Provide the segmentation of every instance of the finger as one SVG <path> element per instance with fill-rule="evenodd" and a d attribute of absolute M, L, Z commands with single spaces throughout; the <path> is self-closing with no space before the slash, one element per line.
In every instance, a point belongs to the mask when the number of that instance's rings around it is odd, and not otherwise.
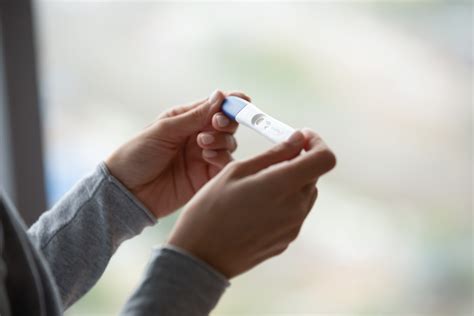
<path fill-rule="evenodd" d="M 244 99 L 248 101 L 249 102 L 251 102 L 251 97 L 240 91 L 233 91 L 225 94 L 227 95 L 225 96 L 236 96 Z"/>
<path fill-rule="evenodd" d="M 197 142 L 200 147 L 204 149 L 221 150 L 227 150 L 231 152 L 235 151 L 237 144 L 235 139 L 232 134 L 217 132 L 203 132 L 197 135 Z"/>
<path fill-rule="evenodd" d="M 189 111 L 207 102 L 209 98 L 205 98 L 187 105 L 181 105 L 173 107 L 167 111 L 161 114 L 158 118 L 160 119 L 164 118 L 177 116 Z"/>
<path fill-rule="evenodd" d="M 305 135 L 306 143 L 305 145 L 306 153 L 295 158 L 290 161 L 285 165 L 277 166 L 277 170 L 271 173 L 275 181 L 284 181 L 292 187 L 296 188 L 304 186 L 306 184 L 316 181 L 318 177 L 331 170 L 336 165 L 336 159 L 333 153 L 317 134 L 310 130 L 302 130 L 303 134 Z"/>
<path fill-rule="evenodd" d="M 209 163 L 222 169 L 224 167 L 230 162 L 233 160 L 233 159 L 229 151 L 225 150 L 216 150 L 204 149 L 202 152 L 202 156 L 205 161 Z"/>
<path fill-rule="evenodd" d="M 190 104 L 176 106 L 167 111 L 166 111 L 158 116 L 158 119 L 180 115 L 201 105 L 208 101 L 209 98 L 205 98 L 194 102 Z M 226 96 L 232 95 L 241 97 L 250 102 L 251 98 L 247 95 L 245 93 L 238 91 L 232 91 L 234 92 L 224 93 L 225 97 Z M 219 91 L 221 90 L 217 90 L 215 91 Z"/>
<path fill-rule="evenodd" d="M 236 173 L 240 176 L 245 176 L 256 173 L 271 166 L 295 157 L 302 151 L 304 144 L 304 135 L 300 131 L 296 131 L 288 140 L 277 145 L 264 153 L 252 158 L 242 161 L 238 163 L 238 169 Z"/>
<path fill-rule="evenodd" d="M 217 113 L 213 115 L 212 121 L 212 125 L 214 129 L 222 132 L 233 133 L 237 130 L 239 124 L 237 122 L 230 119 L 223 113 L 221 112 L 217 112 Z"/>
<path fill-rule="evenodd" d="M 169 141 L 179 141 L 184 140 L 191 135 L 202 130 L 211 123 L 212 116 L 219 111 L 221 104 L 226 96 L 221 91 L 216 90 L 205 102 L 194 106 L 191 106 L 189 110 L 174 116 L 164 118 L 158 121 L 151 127 L 153 132 L 158 132 Z"/>

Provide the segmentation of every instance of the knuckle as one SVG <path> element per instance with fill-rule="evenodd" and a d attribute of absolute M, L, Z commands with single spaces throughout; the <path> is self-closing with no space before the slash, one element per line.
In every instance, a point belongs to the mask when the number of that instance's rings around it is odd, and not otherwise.
<path fill-rule="evenodd" d="M 183 112 L 184 111 L 184 107 L 182 106 L 177 106 L 171 109 L 167 112 L 167 115 L 173 117 L 171 116 L 176 116 Z"/>
<path fill-rule="evenodd" d="M 332 169 L 336 166 L 337 160 L 335 155 L 329 148 L 325 148 L 321 153 L 321 158 L 324 163 L 325 169 L 327 171 L 328 171 Z"/>
<path fill-rule="evenodd" d="M 205 113 L 199 108 L 196 109 L 191 111 L 191 114 L 194 120 L 199 121 L 203 120 L 205 115 Z"/>
<path fill-rule="evenodd" d="M 309 128 L 304 128 L 303 127 L 302 132 L 310 138 L 315 144 L 320 144 L 318 143 L 322 142 L 322 137 L 318 133 L 313 130 Z"/>
<path fill-rule="evenodd" d="M 156 124 L 156 129 L 161 132 L 161 131 L 164 132 L 168 131 L 172 126 L 172 122 L 167 118 L 166 118 L 158 120 L 155 124 Z"/>
<path fill-rule="evenodd" d="M 281 254 L 285 251 L 287 250 L 288 246 L 288 244 L 285 244 L 277 248 L 273 251 L 272 256 L 276 256 Z"/>
<path fill-rule="evenodd" d="M 315 138 L 316 143 L 318 143 L 322 142 L 322 137 L 320 136 L 321 135 L 315 132 L 312 132 L 313 136 L 314 140 Z"/>
<path fill-rule="evenodd" d="M 289 245 L 287 244 L 284 245 L 284 246 L 279 249 L 279 254 L 280 254 L 287 250 Z"/>
<path fill-rule="evenodd" d="M 289 241 L 291 242 L 295 240 L 296 240 L 299 235 L 301 227 L 302 226 L 298 226 L 298 227 L 294 229 L 291 231 L 290 232 L 288 238 L 289 236 Z"/>

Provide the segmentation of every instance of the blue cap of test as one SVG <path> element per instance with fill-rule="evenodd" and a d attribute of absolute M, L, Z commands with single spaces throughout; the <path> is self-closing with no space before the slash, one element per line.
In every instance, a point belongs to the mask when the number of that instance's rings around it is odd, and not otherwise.
<path fill-rule="evenodd" d="M 228 96 L 224 101 L 221 107 L 222 112 L 228 117 L 233 120 L 235 120 L 237 115 L 249 102 L 241 98 L 233 96 Z"/>

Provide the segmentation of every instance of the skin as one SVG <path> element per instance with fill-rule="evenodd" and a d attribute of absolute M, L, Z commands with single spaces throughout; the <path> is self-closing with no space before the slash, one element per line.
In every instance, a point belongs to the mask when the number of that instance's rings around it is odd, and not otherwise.
<path fill-rule="evenodd" d="M 250 100 L 248 96 L 240 92 L 226 94 L 217 90 L 210 98 L 185 106 L 176 107 L 165 113 L 141 133 L 121 147 L 106 160 L 110 172 L 126 186 L 131 192 L 159 218 L 171 213 L 187 203 L 167 242 L 186 250 L 209 264 L 230 279 L 250 269 L 261 262 L 284 251 L 297 236 L 305 219 L 315 202 L 317 195 L 316 183 L 320 176 L 332 169 L 336 164 L 335 156 L 318 135 L 310 130 L 297 131 L 288 140 L 253 158 L 234 163 L 231 154 L 237 148 L 233 135 L 237 128 L 237 124 L 226 119 L 219 110 L 226 95 L 235 95 Z M 218 122 L 228 122 L 222 126 Z M 303 149 L 306 153 L 300 154 Z"/>
<path fill-rule="evenodd" d="M 220 106 L 227 95 L 234 95 L 249 100 L 251 99 L 242 92 L 224 93 L 217 90 L 210 97 L 192 104 L 175 107 L 159 116 L 155 121 L 135 137 L 120 147 L 106 160 L 106 164 L 112 174 L 118 179 L 158 218 L 168 215 L 181 207 L 191 199 L 202 186 L 219 173 L 222 168 L 232 160 L 231 154 L 236 148 L 236 141 L 233 136 L 239 124 L 228 120 L 220 110 Z M 214 140 L 210 143 L 202 142 L 205 138 L 211 136 Z M 224 122 L 226 126 L 220 126 L 218 122 Z"/>
<path fill-rule="evenodd" d="M 317 195 L 316 183 L 320 176 L 332 169 L 335 165 L 335 157 L 318 135 L 309 130 L 295 132 L 289 141 L 278 145 L 269 151 L 251 159 L 230 164 L 195 196 L 181 215 L 169 239 L 170 244 L 183 248 L 209 263 L 227 277 L 232 278 L 252 268 L 264 260 L 282 253 L 297 236 L 307 215 L 314 205 Z M 305 146 L 308 151 L 303 155 L 298 155 Z"/>

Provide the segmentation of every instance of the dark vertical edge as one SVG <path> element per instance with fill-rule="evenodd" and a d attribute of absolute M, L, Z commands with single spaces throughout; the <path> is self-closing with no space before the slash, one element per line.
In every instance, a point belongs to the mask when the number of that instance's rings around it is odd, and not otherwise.
<path fill-rule="evenodd" d="M 1 21 L 0 24 L 0 194 L 6 194 L 10 196 L 10 198 L 15 199 L 15 193 L 13 190 L 13 186 L 11 170 L 11 165 L 10 136 L 10 130 L 7 115 L 7 109 L 5 93 L 5 84 L 3 58 L 3 52 L 1 44 L 2 42 L 2 36 Z"/>
<path fill-rule="evenodd" d="M 39 98 L 34 28 L 32 6 L 32 0 L 0 0 L 0 20 L 2 33 L 1 42 L 3 57 L 2 63 L 3 67 L 5 113 L 9 126 L 10 171 L 13 194 L 16 205 L 27 225 L 33 223 L 46 208 L 45 183 L 42 143 L 42 132 L 40 114 Z"/>

